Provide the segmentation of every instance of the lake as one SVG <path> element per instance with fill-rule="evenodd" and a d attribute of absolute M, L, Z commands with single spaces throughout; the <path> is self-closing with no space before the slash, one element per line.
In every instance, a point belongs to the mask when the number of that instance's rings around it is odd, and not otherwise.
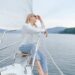
<path fill-rule="evenodd" d="M 54 59 L 54 60 L 59 67 L 63 72 L 65 75 L 75 75 L 75 35 L 70 35 L 72 34 L 68 35 L 70 34 L 49 34 L 47 38 L 46 39 L 46 44 L 47 48 Z M 16 41 L 20 40 L 21 36 L 20 38 L 20 34 L 15 33 L 17 34 L 11 33 L 13 34 L 8 33 L 7 34 L 3 36 L 3 40 L 1 44 L 0 43 L 0 48 L 4 48 L 3 47 L 8 45 L 14 41 Z M 4 58 L 3 57 L 7 56 L 11 52 L 12 55 L 13 53 L 13 48 L 14 50 L 17 46 L 17 43 L 15 46 L 8 48 L 2 51 L 0 51 L 0 60 Z M 54 65 L 53 64 L 51 60 L 50 60 L 48 64 L 50 74 L 48 75 L 60 75 L 58 71 Z M 4 66 L 2 65 L 7 64 L 7 62 L 3 62 L 5 63 L 0 63 L 0 66 Z M 2 39 L 2 33 L 0 33 L 0 39 Z M 12 49 L 12 52 L 9 50 Z M 8 60 L 8 62 L 12 62 L 10 61 Z"/>

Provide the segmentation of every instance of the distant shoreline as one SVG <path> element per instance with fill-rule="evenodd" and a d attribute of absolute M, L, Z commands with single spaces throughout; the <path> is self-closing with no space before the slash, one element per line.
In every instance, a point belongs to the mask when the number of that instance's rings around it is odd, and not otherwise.
<path fill-rule="evenodd" d="M 56 27 L 52 28 L 48 28 L 47 30 L 49 34 L 75 34 L 75 28 L 71 28 L 59 27 Z M 5 33 L 3 32 L 10 33 L 21 33 L 21 30 L 12 30 L 0 29 L 0 33 Z"/>

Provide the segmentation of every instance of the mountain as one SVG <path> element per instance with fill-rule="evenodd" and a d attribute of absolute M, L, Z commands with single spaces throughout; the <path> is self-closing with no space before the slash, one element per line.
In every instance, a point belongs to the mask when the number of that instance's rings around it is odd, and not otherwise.
<path fill-rule="evenodd" d="M 1 32 L 7 31 L 4 29 L 0 29 L 0 33 Z"/>
<path fill-rule="evenodd" d="M 59 33 L 65 30 L 67 28 L 63 27 L 55 27 L 47 29 L 48 33 Z"/>
<path fill-rule="evenodd" d="M 75 28 L 68 28 L 64 29 L 65 30 L 60 32 L 60 33 L 67 34 L 75 34 Z"/>

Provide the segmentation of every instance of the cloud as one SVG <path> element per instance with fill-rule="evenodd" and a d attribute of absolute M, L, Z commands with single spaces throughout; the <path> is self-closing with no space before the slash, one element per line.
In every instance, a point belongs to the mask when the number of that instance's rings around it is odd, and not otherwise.
<path fill-rule="evenodd" d="M 50 27 L 57 27 L 55 26 L 62 27 L 75 27 L 75 20 L 69 19 L 65 20 L 67 19 L 50 19 L 46 21 L 47 28 L 48 27 L 52 28 Z"/>
<path fill-rule="evenodd" d="M 39 14 L 41 15 L 45 23 L 46 24 L 48 25 L 45 27 L 59 26 L 74 27 L 75 25 L 75 21 L 74 23 L 75 19 L 75 0 L 33 0 L 33 7 L 34 13 Z M 28 1 L 30 1 L 31 0 L 27 0 L 27 2 L 21 2 L 25 0 L 18 0 L 18 2 L 17 4 L 17 0 L 11 0 L 13 1 L 7 0 L 8 1 L 4 0 L 0 0 L 0 27 L 11 28 L 11 29 L 16 28 L 20 28 L 22 24 L 23 26 L 25 18 L 25 14 L 26 14 L 31 11 L 31 7 L 32 3 Z M 29 2 L 28 4 L 26 3 Z"/>

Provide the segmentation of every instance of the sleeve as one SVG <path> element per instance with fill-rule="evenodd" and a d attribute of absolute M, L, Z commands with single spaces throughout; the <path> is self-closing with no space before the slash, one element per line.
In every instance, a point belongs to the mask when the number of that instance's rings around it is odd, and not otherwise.
<path fill-rule="evenodd" d="M 29 26 L 29 29 L 35 32 L 45 32 L 47 30 L 45 28 L 41 27 L 37 27 Z"/>
<path fill-rule="evenodd" d="M 22 29 L 23 33 L 27 33 L 26 32 L 28 33 L 35 32 L 33 33 L 38 32 L 45 32 L 47 30 L 43 27 L 36 27 L 32 26 L 29 24 L 25 24 Z"/>

